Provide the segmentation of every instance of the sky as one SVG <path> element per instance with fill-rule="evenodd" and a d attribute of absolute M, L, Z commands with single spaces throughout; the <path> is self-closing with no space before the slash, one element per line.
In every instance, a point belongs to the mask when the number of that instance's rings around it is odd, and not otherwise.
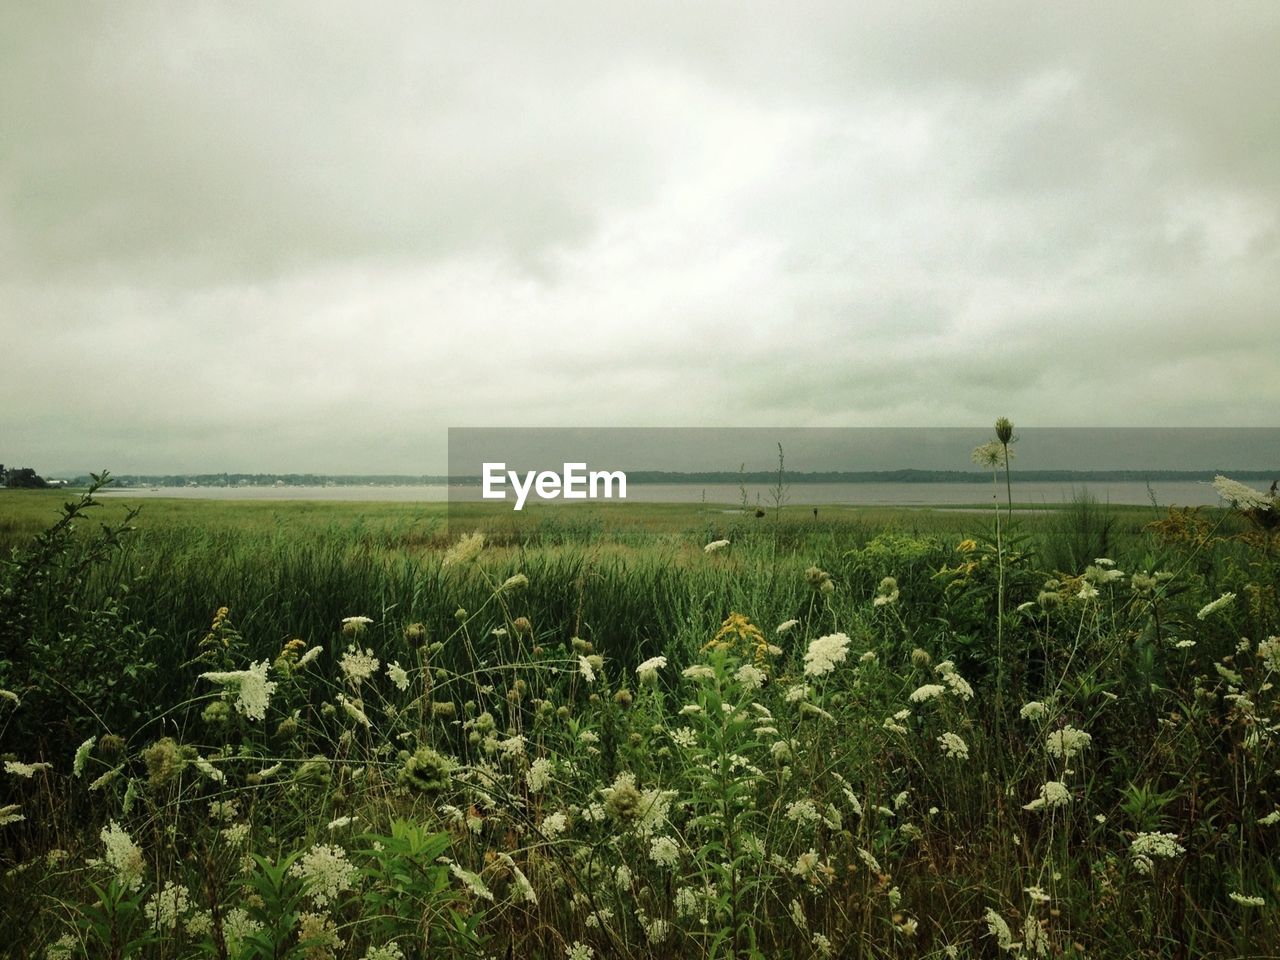
<path fill-rule="evenodd" d="M 1280 102 L 1274 94 L 1280 5 L 1268 3 L 599 3 L 0 3 L 0 461 L 46 471 L 443 473 L 448 427 L 734 427 L 975 426 L 1005 414 L 1022 426 L 1272 427 L 1280 423 Z"/>

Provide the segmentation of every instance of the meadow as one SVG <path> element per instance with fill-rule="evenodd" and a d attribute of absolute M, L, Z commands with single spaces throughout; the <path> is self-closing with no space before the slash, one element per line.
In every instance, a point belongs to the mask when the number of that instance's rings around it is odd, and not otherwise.
<path fill-rule="evenodd" d="M 141 513 L 91 493 L 0 492 L 0 542 L 6 558 L 0 596 L 0 939 L 23 956 L 114 958 L 715 957 L 1259 957 L 1280 955 L 1280 792 L 1276 502 L 1224 483 L 1232 507 L 1190 510 L 1103 506 L 1084 496 L 1058 510 L 1018 509 L 1016 489 L 977 510 L 784 507 L 761 516 L 701 504 L 540 506 L 518 519 L 493 507 L 354 503 L 148 501 Z"/>

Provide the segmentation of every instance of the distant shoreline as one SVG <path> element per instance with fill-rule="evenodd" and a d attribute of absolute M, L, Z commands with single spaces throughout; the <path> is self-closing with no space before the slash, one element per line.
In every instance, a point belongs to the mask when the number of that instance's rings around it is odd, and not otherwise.
<path fill-rule="evenodd" d="M 324 475 L 302 474 L 188 474 L 180 475 L 113 475 L 112 489 L 212 487 L 216 488 L 351 487 L 464 486 L 479 484 L 479 477 L 436 475 Z M 1211 483 L 1220 473 L 1242 482 L 1268 482 L 1280 477 L 1280 468 L 1274 471 L 1224 469 L 1218 470 L 1011 470 L 1012 482 L 1124 483 L 1165 482 Z M 877 483 L 991 483 L 991 471 L 901 469 L 888 471 L 786 471 L 784 484 Z M 722 484 L 777 485 L 777 471 L 734 472 L 730 471 L 694 472 L 626 470 L 628 484 L 658 484 Z M 84 475 L 68 482 L 70 487 L 87 486 L 90 478 Z"/>

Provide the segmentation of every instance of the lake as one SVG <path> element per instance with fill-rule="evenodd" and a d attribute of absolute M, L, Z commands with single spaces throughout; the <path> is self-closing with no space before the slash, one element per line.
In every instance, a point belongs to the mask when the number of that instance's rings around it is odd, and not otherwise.
<path fill-rule="evenodd" d="M 131 499 L 167 498 L 229 500 L 301 500 L 355 502 L 444 502 L 450 499 L 469 501 L 479 500 L 480 486 L 425 485 L 421 486 L 370 486 L 192 487 L 132 488 L 103 491 L 101 495 Z M 787 488 L 788 505 L 867 505 L 936 507 L 990 503 L 994 493 L 991 485 L 976 483 L 796 483 Z M 1209 482 L 1167 481 L 1148 484 L 1133 482 L 1099 482 L 1073 485 L 1075 490 L 1087 490 L 1102 503 L 1146 505 L 1152 503 L 1152 493 L 1160 506 L 1194 506 L 1222 504 L 1214 488 Z M 737 484 L 629 484 L 628 502 L 741 504 L 741 492 Z M 1013 485 L 1015 503 L 1054 505 L 1072 500 L 1072 482 L 1030 481 Z M 768 485 L 747 485 L 749 506 L 768 506 L 771 500 Z M 997 491 L 1002 503 L 1005 495 L 1003 483 Z"/>

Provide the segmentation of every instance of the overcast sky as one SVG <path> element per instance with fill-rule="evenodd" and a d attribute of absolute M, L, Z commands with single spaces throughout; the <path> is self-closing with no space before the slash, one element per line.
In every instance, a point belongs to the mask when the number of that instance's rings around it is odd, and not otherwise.
<path fill-rule="evenodd" d="M 0 4 L 0 461 L 48 470 L 442 472 L 447 426 L 988 426 L 1001 413 L 1026 426 L 1273 426 L 1280 422 L 1280 193 L 1279 3 L 640 3 L 7 3 Z"/>

